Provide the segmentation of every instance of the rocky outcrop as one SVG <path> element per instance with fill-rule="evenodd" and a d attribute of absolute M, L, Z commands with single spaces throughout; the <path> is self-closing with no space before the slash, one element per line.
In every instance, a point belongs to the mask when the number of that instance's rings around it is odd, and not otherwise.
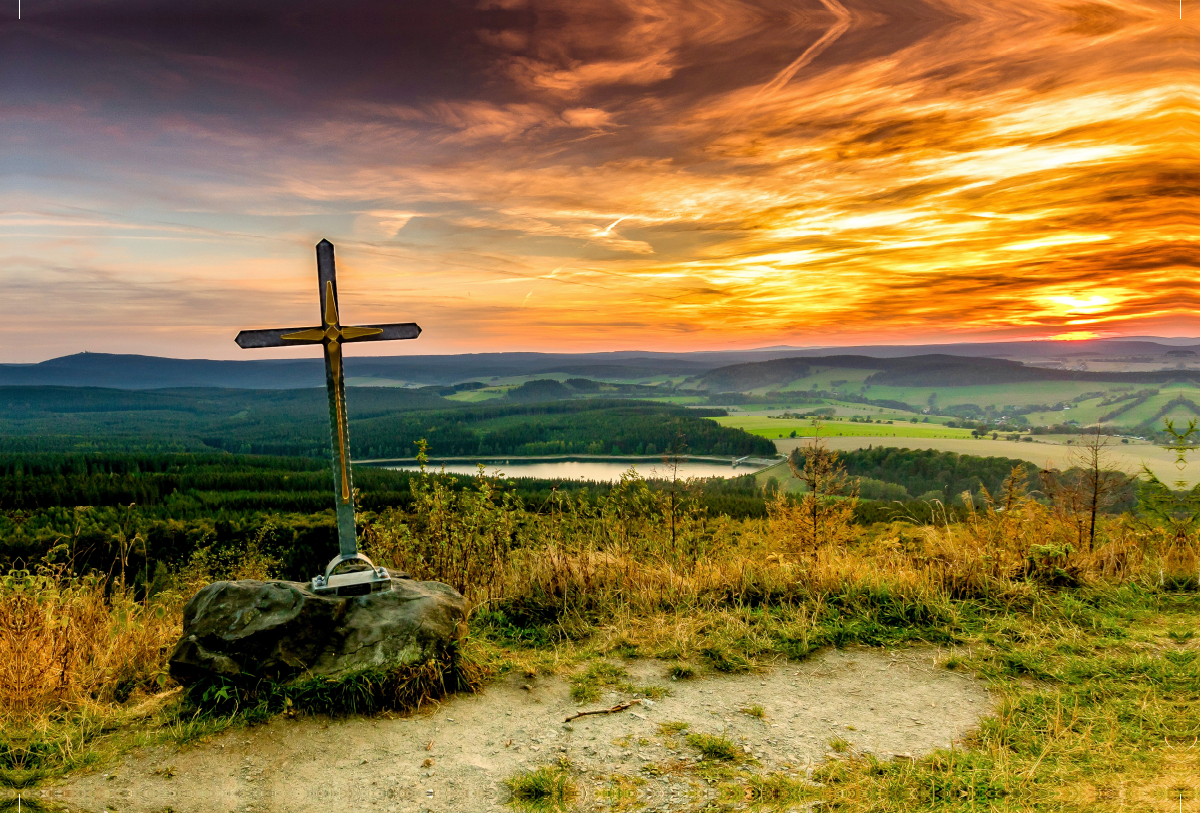
<path fill-rule="evenodd" d="M 182 636 L 170 658 L 170 676 L 186 685 L 205 677 L 269 679 L 280 683 L 301 676 L 336 676 L 371 668 L 388 668 L 419 663 L 442 654 L 465 633 L 466 601 L 456 590 L 439 582 L 421 582 L 391 574 L 391 589 L 351 598 L 315 594 L 302 582 L 244 580 L 213 583 L 203 588 L 185 607 Z"/>

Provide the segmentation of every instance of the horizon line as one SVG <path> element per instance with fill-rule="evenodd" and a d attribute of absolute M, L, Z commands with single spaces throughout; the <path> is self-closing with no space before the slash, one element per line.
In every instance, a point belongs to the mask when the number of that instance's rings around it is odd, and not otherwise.
<path fill-rule="evenodd" d="M 566 356 L 622 354 L 663 355 L 688 355 L 793 351 L 836 350 L 879 348 L 928 348 L 971 345 L 1034 345 L 1050 344 L 1073 345 L 1091 343 L 1142 341 L 1184 346 L 1190 342 L 1200 346 L 1200 337 L 1185 337 L 1138 335 L 1134 336 L 1115 336 L 1073 339 L 1060 339 L 1044 338 L 1036 339 L 914 342 L 854 344 L 778 345 L 731 349 L 665 350 L 640 349 L 636 350 L 624 349 L 569 352 L 538 350 L 502 350 L 460 353 L 404 353 L 364 356 L 347 356 L 353 358 L 455 357 L 516 354 Z M 28 367 L 77 356 L 98 355 L 185 361 L 237 362 L 250 361 L 270 362 L 320 360 L 315 357 L 220 358 L 163 356 L 148 354 L 82 350 L 77 352 L 30 362 L 0 362 L 0 367 Z"/>

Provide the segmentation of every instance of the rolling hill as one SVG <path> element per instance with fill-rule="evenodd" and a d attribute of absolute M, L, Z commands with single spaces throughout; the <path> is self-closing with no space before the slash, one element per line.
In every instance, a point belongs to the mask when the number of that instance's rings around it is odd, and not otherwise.
<path fill-rule="evenodd" d="M 555 375 L 631 381 L 659 376 L 696 377 L 712 374 L 708 391 L 738 391 L 756 379 L 760 386 L 776 386 L 790 369 L 829 363 L 840 358 L 844 367 L 867 363 L 862 369 L 900 374 L 906 369 L 916 375 L 913 359 L 933 360 L 933 368 L 920 375 L 934 374 L 939 363 L 960 373 L 984 357 L 998 364 L 1020 362 L 1027 368 L 1069 373 L 1152 373 L 1146 381 L 1162 381 L 1160 374 L 1169 370 L 1191 375 L 1200 369 L 1200 342 L 1146 338 L 1093 340 L 1074 342 L 1023 342 L 905 346 L 882 345 L 847 348 L 770 347 L 751 350 L 683 353 L 636 351 L 570 354 L 509 352 L 450 355 L 414 355 L 347 357 L 345 370 L 352 384 L 388 386 L 445 385 L 475 379 Z M 253 389 L 306 388 L 322 382 L 322 361 L 312 356 L 283 359 L 246 358 L 234 360 L 177 359 L 138 355 L 81 353 L 30 364 L 0 364 L 0 385 L 92 386 L 127 389 L 155 389 L 177 387 L 233 387 Z M 755 372 L 730 369 L 749 364 L 770 364 L 777 360 L 784 362 Z"/>
<path fill-rule="evenodd" d="M 715 392 L 735 391 L 740 392 L 784 385 L 807 376 L 817 367 L 872 371 L 863 384 L 899 387 L 954 387 L 1054 381 L 1159 384 L 1174 382 L 1200 382 L 1200 369 L 1171 369 L 1143 372 L 1097 372 L 1030 366 L 1018 361 L 1004 359 L 931 354 L 917 356 L 884 358 L 850 355 L 787 358 L 736 364 L 709 371 L 692 379 L 700 388 Z"/>

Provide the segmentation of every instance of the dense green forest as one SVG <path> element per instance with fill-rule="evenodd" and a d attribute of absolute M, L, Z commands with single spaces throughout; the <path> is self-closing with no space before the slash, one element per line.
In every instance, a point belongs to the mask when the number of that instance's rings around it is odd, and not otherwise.
<path fill-rule="evenodd" d="M 772 442 L 704 419 L 726 414 L 722 409 L 700 410 L 652 402 L 600 399 L 540 403 L 458 404 L 430 391 L 393 388 L 354 388 L 347 394 L 352 452 L 359 459 L 413 457 L 417 440 L 426 438 L 433 456 L 584 454 L 655 454 L 682 447 L 693 454 L 774 456 Z M 54 387 L 0 387 L 0 452 L 144 449 L 161 452 L 228 451 L 233 453 L 323 457 L 330 447 L 325 390 L 244 390 L 194 389 L 139 391 Z"/>
<path fill-rule="evenodd" d="M 336 549 L 336 526 L 332 509 L 332 478 L 327 460 L 298 457 L 274 457 L 225 454 L 170 454 L 150 453 L 64 453 L 0 454 L 0 565 L 37 561 L 55 546 L 69 551 L 74 567 L 112 568 L 122 537 L 126 540 L 130 573 L 153 573 L 158 562 L 177 568 L 200 548 L 242 549 L 252 542 L 279 560 L 287 577 L 304 578 L 323 565 Z M 765 515 L 763 494 L 752 474 L 736 478 L 716 478 L 687 484 L 688 499 L 713 514 L 752 518 Z M 353 473 L 362 522 L 369 523 L 374 514 L 392 506 L 407 507 L 411 502 L 410 482 L 417 473 L 357 465 Z M 549 504 L 553 490 L 588 493 L 598 497 L 614 487 L 607 483 L 506 478 L 496 485 L 536 512 Z M 458 489 L 473 487 L 471 477 L 447 475 Z M 652 488 L 686 488 L 683 483 L 652 482 Z"/>
<path fill-rule="evenodd" d="M 0 508 L 10 516 L 39 509 L 84 506 L 136 506 L 142 514 L 171 520 L 213 516 L 223 517 L 242 512 L 280 511 L 318 513 L 332 507 L 332 478 L 328 461 L 309 458 L 220 454 L 147 454 L 90 453 L 0 454 Z M 353 480 L 359 508 L 368 511 L 409 504 L 409 482 L 418 473 L 365 465 L 354 465 Z M 609 483 L 505 477 L 506 487 L 530 504 L 546 500 L 552 489 L 575 491 L 588 489 L 602 493 L 611 487 Z M 734 478 L 704 479 L 701 490 L 705 497 L 719 498 L 710 506 L 715 513 L 747 514 L 723 505 L 721 500 L 732 495 L 751 494 L 762 499 L 753 473 Z M 461 475 L 447 475 L 465 488 L 473 478 Z"/>
<path fill-rule="evenodd" d="M 739 430 L 731 430 L 705 418 L 725 415 L 724 410 L 699 410 L 656 403 L 599 399 L 533 404 L 477 404 L 448 411 L 358 419 L 353 428 L 355 454 L 368 458 L 412 457 L 417 439 L 427 439 L 432 456 L 460 456 L 501 454 L 528 455 L 577 454 L 657 454 L 675 448 L 695 454 L 775 456 L 776 451 L 773 442 Z M 263 449 L 254 451 L 282 453 L 282 449 Z"/>

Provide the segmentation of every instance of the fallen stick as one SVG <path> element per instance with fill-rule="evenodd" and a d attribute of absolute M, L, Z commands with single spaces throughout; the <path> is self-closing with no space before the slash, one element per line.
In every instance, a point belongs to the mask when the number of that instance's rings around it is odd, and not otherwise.
<path fill-rule="evenodd" d="M 635 700 L 626 701 L 608 709 L 604 709 L 579 712 L 565 719 L 564 722 L 569 722 L 573 720 L 584 716 L 616 713 L 627 709 L 636 704 L 640 704 L 641 699 L 633 699 Z"/>

